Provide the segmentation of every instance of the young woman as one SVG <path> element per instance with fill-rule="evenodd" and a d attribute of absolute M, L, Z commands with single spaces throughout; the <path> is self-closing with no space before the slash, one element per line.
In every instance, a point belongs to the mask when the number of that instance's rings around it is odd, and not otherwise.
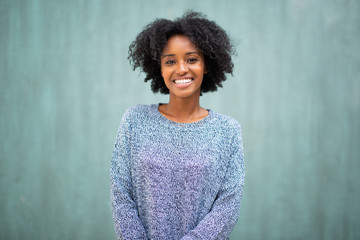
<path fill-rule="evenodd" d="M 140 67 L 146 74 L 145 82 L 150 80 L 153 92 L 169 93 L 169 102 L 165 104 L 137 105 L 129 108 L 123 116 L 116 139 L 111 165 L 111 204 L 116 232 L 119 239 L 228 239 L 232 229 L 238 219 L 245 175 L 241 131 L 240 124 L 232 118 L 200 107 L 199 100 L 202 93 L 216 90 L 226 78 L 225 73 L 232 73 L 233 65 L 231 58 L 232 48 L 228 37 L 224 30 L 198 13 L 191 12 L 174 21 L 159 19 L 146 26 L 129 48 L 129 59 L 134 68 Z"/>

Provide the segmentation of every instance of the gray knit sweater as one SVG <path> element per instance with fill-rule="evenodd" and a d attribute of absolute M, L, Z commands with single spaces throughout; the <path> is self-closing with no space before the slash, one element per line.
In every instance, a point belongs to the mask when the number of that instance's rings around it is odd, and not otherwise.
<path fill-rule="evenodd" d="M 123 116 L 117 135 L 111 163 L 111 203 L 114 223 L 116 232 L 119 239 L 180 239 L 184 240 L 195 239 L 229 239 L 230 233 L 238 218 L 245 176 L 241 131 L 240 124 L 232 118 L 209 110 L 209 115 L 200 121 L 193 123 L 178 123 L 165 118 L 158 110 L 158 104 L 151 105 L 137 105 L 128 109 Z"/>

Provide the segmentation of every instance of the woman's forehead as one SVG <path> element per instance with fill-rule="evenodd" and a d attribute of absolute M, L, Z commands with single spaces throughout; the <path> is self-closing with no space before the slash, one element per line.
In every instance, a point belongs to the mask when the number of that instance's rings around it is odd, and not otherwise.
<path fill-rule="evenodd" d="M 171 54 L 172 51 L 179 51 L 192 52 L 199 53 L 199 51 L 195 44 L 190 40 L 190 38 L 184 35 L 173 35 L 168 39 L 167 43 L 164 48 L 162 55 Z"/>

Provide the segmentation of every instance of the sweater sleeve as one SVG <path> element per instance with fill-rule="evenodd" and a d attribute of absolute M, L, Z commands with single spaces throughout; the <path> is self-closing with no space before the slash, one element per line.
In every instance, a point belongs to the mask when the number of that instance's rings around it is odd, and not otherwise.
<path fill-rule="evenodd" d="M 206 240 L 223 239 L 229 239 L 232 230 L 238 219 L 243 190 L 245 173 L 243 153 L 243 147 L 240 124 L 237 129 L 236 134 L 233 139 L 230 156 L 224 180 L 210 211 L 198 224 L 195 228 L 182 238 L 182 240 L 189 240 L 202 239 Z"/>
<path fill-rule="evenodd" d="M 110 171 L 111 187 L 111 191 L 110 195 L 113 219 L 116 232 L 118 239 L 147 239 L 146 232 L 138 214 L 137 207 L 133 199 L 132 192 L 132 186 L 130 166 L 130 132 L 131 128 L 128 110 L 124 115 L 121 122 L 116 139 L 112 158 Z"/>

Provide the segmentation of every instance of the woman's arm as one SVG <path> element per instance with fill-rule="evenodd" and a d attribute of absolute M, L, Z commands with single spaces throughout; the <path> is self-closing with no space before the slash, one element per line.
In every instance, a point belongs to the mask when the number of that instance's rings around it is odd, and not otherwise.
<path fill-rule="evenodd" d="M 143 225 L 139 217 L 136 205 L 133 199 L 132 192 L 132 186 L 130 168 L 130 124 L 128 110 L 124 115 L 119 128 L 112 157 L 110 173 L 111 181 L 111 203 L 113 218 L 115 229 L 118 239 L 147 239 L 146 233 Z"/>
<path fill-rule="evenodd" d="M 229 162 L 224 180 L 216 199 L 211 210 L 199 223 L 195 228 L 182 238 L 182 240 L 189 240 L 202 239 L 206 240 L 221 239 L 228 239 L 232 230 L 238 219 L 243 190 L 245 173 L 241 132 L 241 128 L 239 126 L 232 145 L 232 153 Z"/>

